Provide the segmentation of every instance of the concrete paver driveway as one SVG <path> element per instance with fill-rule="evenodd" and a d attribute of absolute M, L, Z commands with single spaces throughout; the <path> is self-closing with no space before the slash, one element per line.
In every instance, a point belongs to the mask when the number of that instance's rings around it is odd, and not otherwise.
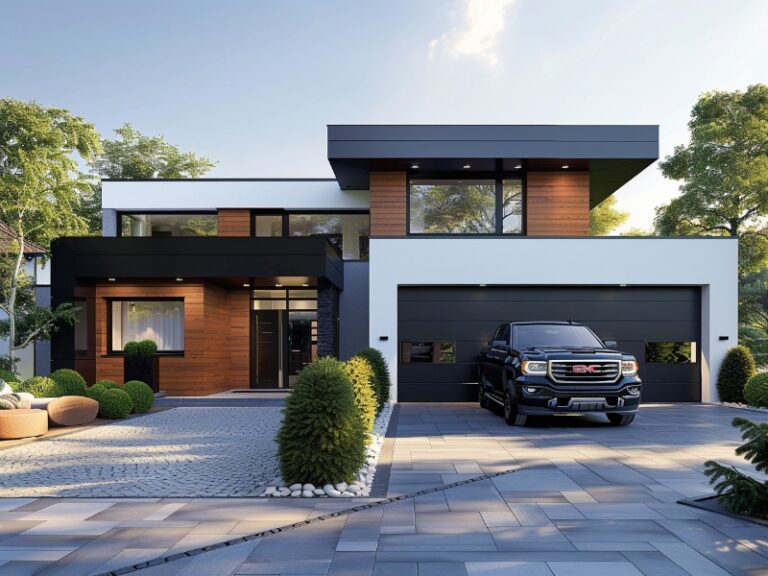
<path fill-rule="evenodd" d="M 768 529 L 747 522 L 676 504 L 677 499 L 712 493 L 702 473 L 704 461 L 711 459 L 743 465 L 732 453 L 740 438 L 729 422 L 737 415 L 768 422 L 766 415 L 713 406 L 693 404 L 644 406 L 633 426 L 615 428 L 597 419 L 557 419 L 539 422 L 528 428 L 508 428 L 500 417 L 470 404 L 400 405 L 392 453 L 390 497 L 428 490 L 425 494 L 307 524 L 299 528 L 136 571 L 140 575 L 246 574 L 509 575 L 683 575 L 768 574 Z M 114 569 L 163 555 L 355 506 L 373 500 L 161 500 L 132 505 L 116 500 L 0 501 L 0 574 L 85 574 Z M 447 485 L 507 470 L 511 472 L 451 487 Z M 68 530 L 55 521 L 56 514 L 69 515 Z M 28 555 L 20 561 L 19 549 Z"/>

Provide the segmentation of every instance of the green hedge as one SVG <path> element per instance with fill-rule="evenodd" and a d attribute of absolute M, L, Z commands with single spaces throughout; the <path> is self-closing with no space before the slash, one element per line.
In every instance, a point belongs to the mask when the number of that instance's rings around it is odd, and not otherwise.
<path fill-rule="evenodd" d="M 98 400 L 99 404 L 99 416 L 103 418 L 112 419 L 121 419 L 127 417 L 133 409 L 133 402 L 129 394 L 121 389 L 106 389 L 100 396 Z"/>
<path fill-rule="evenodd" d="M 85 392 L 85 396 L 86 396 L 97 401 L 99 401 L 103 393 L 106 392 L 107 388 L 103 386 L 99 383 L 87 388 Z"/>
<path fill-rule="evenodd" d="M 356 355 L 368 361 L 374 372 L 374 377 L 372 383 L 377 400 L 377 414 L 380 413 L 384 406 L 389 400 L 391 382 L 390 375 L 387 363 L 380 351 L 374 348 L 370 347 L 359 351 Z"/>
<path fill-rule="evenodd" d="M 744 395 L 747 405 L 758 407 L 768 407 L 768 372 L 764 372 L 755 375 L 749 379 L 744 389 Z"/>
<path fill-rule="evenodd" d="M 145 339 L 147 340 L 135 341 L 131 341 L 126 343 L 123 349 L 124 354 L 127 356 L 151 356 L 157 353 L 158 350 L 157 345 L 153 340 Z"/>
<path fill-rule="evenodd" d="M 1 379 L 7 382 L 14 382 L 18 381 L 18 377 L 12 372 L 8 370 L 2 369 L 0 369 L 0 379 Z"/>
<path fill-rule="evenodd" d="M 370 363 L 365 359 L 361 357 L 354 357 L 343 363 L 344 369 L 352 384 L 357 407 L 363 422 L 366 433 L 370 433 L 373 429 L 378 407 L 377 400 L 372 385 L 374 373 Z"/>
<path fill-rule="evenodd" d="M 56 396 L 65 396 L 69 395 L 80 396 L 84 396 L 86 388 L 86 381 L 77 371 L 70 369 L 58 369 L 51 373 L 50 377 L 56 384 Z"/>
<path fill-rule="evenodd" d="M 365 457 L 366 435 L 355 400 L 352 384 L 341 362 L 333 358 L 322 358 L 305 367 L 299 374 L 293 391 L 286 401 L 282 426 L 278 434 L 278 454 L 283 480 L 287 483 L 308 482 L 318 485 L 353 480 L 359 469 L 363 466 Z"/>
<path fill-rule="evenodd" d="M 36 376 L 15 384 L 17 385 L 13 386 L 15 392 L 24 392 L 31 393 L 35 398 L 54 397 L 59 395 L 56 383 L 50 377 Z"/>
<path fill-rule="evenodd" d="M 152 389 L 144 382 L 137 380 L 132 380 L 125 383 L 122 388 L 131 398 L 133 402 L 133 413 L 143 413 L 147 412 L 152 408 L 154 401 L 154 395 Z"/>
<path fill-rule="evenodd" d="M 732 348 L 728 351 L 721 365 L 716 384 L 720 401 L 726 402 L 745 403 L 744 388 L 747 382 L 756 372 L 756 366 L 755 361 L 749 349 L 740 345 Z"/>

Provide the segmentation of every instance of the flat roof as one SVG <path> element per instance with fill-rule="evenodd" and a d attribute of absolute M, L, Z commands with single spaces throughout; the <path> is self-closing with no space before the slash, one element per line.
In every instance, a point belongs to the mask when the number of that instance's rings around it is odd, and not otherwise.
<path fill-rule="evenodd" d="M 344 189 L 368 189 L 370 171 L 409 170 L 416 163 L 421 172 L 445 172 L 460 171 L 464 173 L 512 170 L 518 163 L 527 165 L 527 170 L 549 170 L 558 168 L 567 161 L 574 164 L 573 168 L 590 172 L 591 205 L 597 204 L 658 159 L 658 125 L 328 125 L 328 158 L 340 187 Z"/>

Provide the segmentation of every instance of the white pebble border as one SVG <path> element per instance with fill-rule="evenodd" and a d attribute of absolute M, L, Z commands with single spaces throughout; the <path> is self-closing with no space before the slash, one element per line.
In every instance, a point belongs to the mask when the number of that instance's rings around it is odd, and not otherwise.
<path fill-rule="evenodd" d="M 362 469 L 358 472 L 356 480 L 350 484 L 343 482 L 336 484 L 327 484 L 321 487 L 317 487 L 310 483 L 297 483 L 290 485 L 284 485 L 281 478 L 277 478 L 266 487 L 259 497 L 291 497 L 295 498 L 330 497 L 368 497 L 370 493 L 393 407 L 392 403 L 387 403 L 375 420 L 373 430 L 369 436 L 369 441 L 366 451 L 366 461 Z"/>
<path fill-rule="evenodd" d="M 723 406 L 751 411 L 764 413 L 768 414 L 768 408 L 764 408 L 752 406 L 746 404 L 729 402 L 720 402 L 719 404 Z"/>

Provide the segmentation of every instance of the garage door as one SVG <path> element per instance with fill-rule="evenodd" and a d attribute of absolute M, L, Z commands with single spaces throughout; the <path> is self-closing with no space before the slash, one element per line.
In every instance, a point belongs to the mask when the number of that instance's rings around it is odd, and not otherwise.
<path fill-rule="evenodd" d="M 675 401 L 700 401 L 700 344 L 701 338 L 700 291 L 698 287 L 426 287 L 400 287 L 398 297 L 398 334 L 399 344 L 398 397 L 399 401 L 469 401 L 477 398 L 476 358 L 480 349 L 490 338 L 498 324 L 505 321 L 571 320 L 587 324 L 604 340 L 617 340 L 620 349 L 634 355 L 639 360 L 644 402 Z"/>

